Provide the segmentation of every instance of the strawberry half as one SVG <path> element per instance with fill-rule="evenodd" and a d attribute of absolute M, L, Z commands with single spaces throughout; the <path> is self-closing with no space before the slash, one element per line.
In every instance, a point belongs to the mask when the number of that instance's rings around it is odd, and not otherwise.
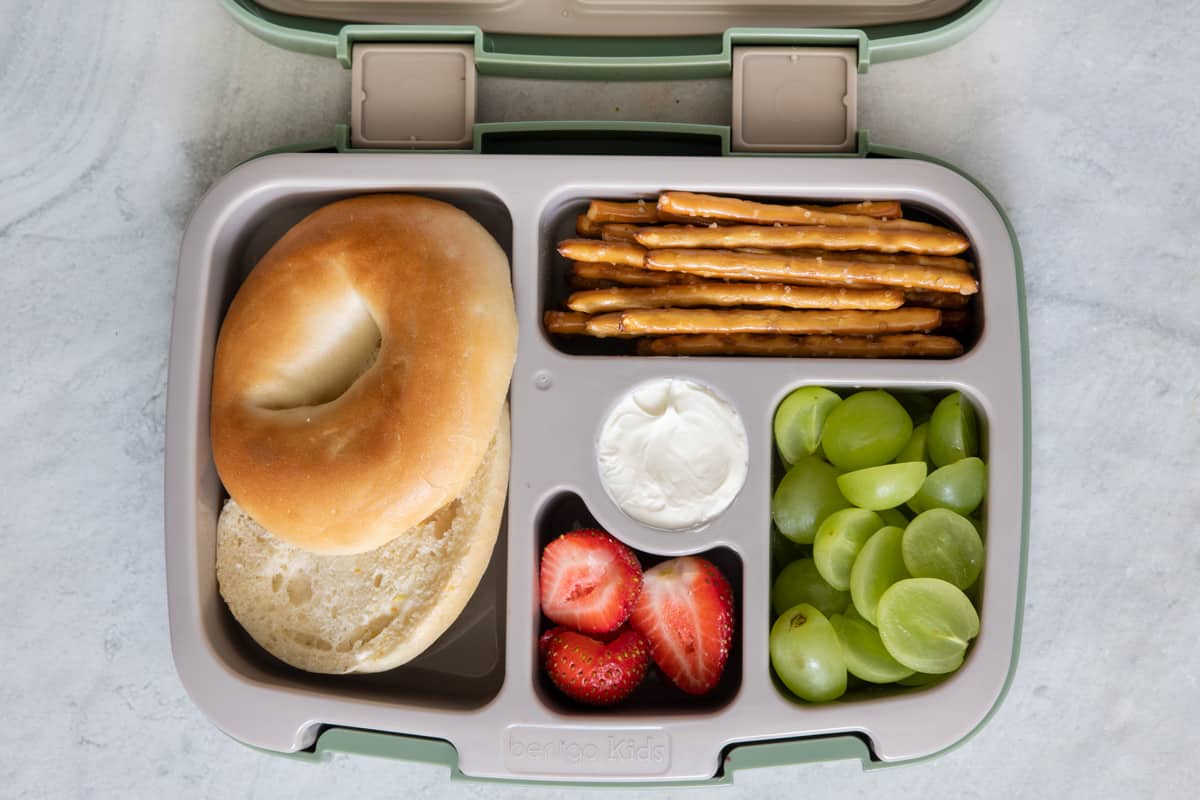
<path fill-rule="evenodd" d="M 541 611 L 552 621 L 585 633 L 606 633 L 618 629 L 629 617 L 642 587 L 642 569 L 633 551 L 602 530 L 580 529 L 566 533 L 549 543 L 543 550 L 540 568 Z"/>
<path fill-rule="evenodd" d="M 731 649 L 734 624 L 732 591 L 727 580 L 713 564 L 700 557 L 691 556 L 668 560 L 646 571 L 643 588 L 630 619 L 630 626 L 646 636 L 653 660 L 664 674 L 684 692 L 697 695 L 711 691 L 720 680 Z"/>
<path fill-rule="evenodd" d="M 608 643 L 568 630 L 560 630 L 550 638 L 544 654 L 544 666 L 551 680 L 564 694 L 582 703 L 600 706 L 612 705 L 627 697 L 642 681 L 648 668 L 649 650 L 643 635 L 626 628 Z"/>

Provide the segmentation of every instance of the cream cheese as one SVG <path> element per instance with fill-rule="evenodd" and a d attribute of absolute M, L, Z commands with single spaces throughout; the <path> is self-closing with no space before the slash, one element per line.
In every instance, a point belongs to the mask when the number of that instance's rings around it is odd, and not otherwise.
<path fill-rule="evenodd" d="M 601 480 L 611 499 L 630 517 L 653 527 L 675 530 L 691 528 L 712 520 L 729 506 L 744 484 L 748 463 L 748 445 L 745 429 L 737 412 L 709 388 L 685 379 L 663 378 L 638 385 L 619 400 L 602 425 L 595 447 Z"/>

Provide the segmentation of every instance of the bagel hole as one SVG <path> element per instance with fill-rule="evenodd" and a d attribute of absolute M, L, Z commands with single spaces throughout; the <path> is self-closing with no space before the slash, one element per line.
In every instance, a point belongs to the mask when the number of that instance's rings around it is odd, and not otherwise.
<path fill-rule="evenodd" d="M 329 306 L 313 312 L 305 324 L 305 329 L 296 339 L 300 343 L 296 357 L 276 367 L 274 380 L 262 387 L 253 401 L 259 408 L 277 411 L 324 405 L 338 399 L 348 392 L 357 380 L 369 371 L 378 359 L 382 343 L 382 331 L 363 299 L 356 291 L 346 291 L 339 300 L 329 302 Z"/>

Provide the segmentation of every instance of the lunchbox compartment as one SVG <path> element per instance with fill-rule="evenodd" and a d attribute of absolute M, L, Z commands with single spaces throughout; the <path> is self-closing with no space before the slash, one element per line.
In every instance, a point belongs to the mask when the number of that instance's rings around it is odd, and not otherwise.
<path fill-rule="evenodd" d="M 504 654 L 507 602 L 506 573 L 507 520 L 503 521 L 494 553 L 474 595 L 456 621 L 424 653 L 403 666 L 386 672 L 326 676 L 298 670 L 273 657 L 254 641 L 237 622 L 218 594 L 205 620 L 207 637 L 223 667 L 261 684 L 346 697 L 461 710 L 477 708 L 492 699 L 503 685 L 505 666 Z M 317 188 L 285 194 L 273 202 L 254 207 L 245 219 L 229 226 L 228 265 L 212 264 L 212 289 L 219 300 L 220 316 L 214 321 L 213 340 L 205 345 L 205 362 L 210 363 L 220 320 L 239 287 L 256 263 L 290 228 L 316 209 L 357 193 Z M 464 187 L 420 192 L 461 208 L 485 227 L 512 259 L 512 219 L 509 210 L 494 194 Z M 227 497 L 208 453 L 208 375 L 201 382 L 203 397 L 200 425 L 207 500 L 202 506 L 209 511 L 198 523 L 199 549 L 206 561 L 214 562 L 217 513 Z"/>
<path fill-rule="evenodd" d="M 543 245 L 539 249 L 539 305 L 544 310 L 566 310 L 566 301 L 575 290 L 567 283 L 571 262 L 557 253 L 557 244 L 563 240 L 577 238 L 576 217 L 586 212 L 592 199 L 632 202 L 643 201 L 652 206 L 656 203 L 657 194 L 616 194 L 598 187 L 595 191 L 564 195 L 544 209 L 538 226 Z M 629 339 L 554 334 L 547 331 L 543 322 L 539 322 L 539 333 L 556 350 L 571 356 L 626 356 L 635 354 L 635 340 Z M 983 334 L 984 326 L 983 304 L 979 298 L 986 290 L 985 268 L 980 262 L 980 254 L 972 241 L 972 246 L 958 257 L 975 264 L 975 274 L 980 283 L 980 294 L 970 297 L 965 309 L 969 315 L 968 327 L 947 333 L 962 341 L 964 355 L 970 352 Z M 895 199 L 872 193 L 841 196 L 804 196 L 784 188 L 779 194 L 766 194 L 749 191 L 736 194 L 741 199 L 776 204 L 834 205 L 872 199 Z M 933 205 L 904 200 L 904 218 L 934 224 L 960 231 L 960 227 L 942 210 Z M 688 190 L 703 192 L 705 187 L 691 184 Z M 683 187 L 663 185 L 660 192 Z M 774 360 L 787 357 L 765 357 Z"/>
<path fill-rule="evenodd" d="M 990 500 L 996 479 L 988 461 L 989 428 L 987 415 L 982 405 L 969 389 L 932 385 L 921 387 L 900 387 L 873 383 L 839 384 L 827 382 L 819 385 L 832 390 L 844 398 L 858 391 L 880 389 L 890 392 L 904 403 L 903 395 L 920 396 L 930 399 L 930 413 L 938 400 L 954 391 L 960 391 L 973 408 L 978 426 L 979 456 L 988 466 L 984 499 L 972 517 L 978 517 L 982 522 L 980 534 L 984 544 L 984 568 L 975 582 L 964 592 L 971 600 L 980 616 L 981 636 L 990 622 L 982 604 L 988 574 L 989 548 L 988 527 Z M 846 693 L 833 703 L 845 704 L 922 692 L 952 681 L 971 663 L 976 649 L 977 639 L 969 644 L 963 664 L 955 671 L 923 686 L 905 686 L 897 684 L 873 684 L 850 675 Z M 772 524 L 771 537 L 775 538 L 770 553 L 770 577 L 772 584 L 782 569 L 793 560 L 812 556 L 812 545 L 798 545 L 785 538 Z M 786 472 L 772 436 L 770 443 L 772 470 L 772 493 Z M 807 707 L 813 705 L 798 698 L 786 688 L 768 663 L 773 685 L 781 697 L 790 702 Z M 800 382 L 789 388 L 785 395 L 796 389 L 815 384 Z M 773 609 L 766 623 L 768 630 L 778 616 Z M 905 505 L 899 510 L 911 519 L 916 514 Z M 914 418 L 914 427 L 928 418 L 919 421 Z"/>
<path fill-rule="evenodd" d="M 706 713 L 725 706 L 735 698 L 741 683 L 743 655 L 741 646 L 743 570 L 741 558 L 730 548 L 718 547 L 695 554 L 712 562 L 729 581 L 734 597 L 734 637 L 727 664 L 719 684 L 710 692 L 701 696 L 690 695 L 677 688 L 651 664 L 647 677 L 630 696 L 615 706 L 604 708 L 589 707 L 571 700 L 555 687 L 534 657 L 535 683 L 540 701 L 558 713 L 617 717 L 646 712 L 660 712 L 689 715 Z M 546 503 L 538 517 L 538 531 L 535 564 L 539 563 L 542 550 L 549 542 L 566 532 L 580 528 L 602 528 L 579 495 L 568 490 L 555 495 Z M 644 570 L 673 557 L 632 548 Z M 535 631 L 538 636 L 556 624 L 539 613 Z M 607 530 L 620 541 L 621 531 Z M 675 536 L 688 536 L 685 531 Z M 532 646 L 537 646 L 536 635 Z"/>

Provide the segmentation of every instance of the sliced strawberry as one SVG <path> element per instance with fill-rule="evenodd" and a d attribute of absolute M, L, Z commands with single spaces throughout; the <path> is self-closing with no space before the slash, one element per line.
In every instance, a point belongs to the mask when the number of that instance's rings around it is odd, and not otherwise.
<path fill-rule="evenodd" d="M 645 571 L 643 588 L 630 620 L 631 627 L 643 634 L 649 643 L 651 656 L 662 672 L 683 691 L 692 694 L 703 694 L 713 689 L 719 681 L 728 658 L 733 636 L 734 620 L 731 588 L 727 580 L 713 564 L 700 557 L 688 556 L 667 561 Z"/>
<path fill-rule="evenodd" d="M 538 645 L 539 659 L 544 663 L 547 652 L 550 645 L 555 636 L 562 632 L 569 630 L 563 626 L 555 626 L 548 629 L 541 634 Z"/>
<path fill-rule="evenodd" d="M 604 633 L 616 630 L 627 620 L 640 593 L 642 582 L 641 566 L 632 550 L 602 530 L 581 529 L 566 533 L 549 543 L 543 551 L 540 569 L 541 604 L 543 613 L 554 622 L 585 633 Z"/>
<path fill-rule="evenodd" d="M 553 683 L 566 695 L 582 703 L 600 706 L 612 705 L 627 697 L 641 682 L 645 676 L 649 661 L 649 649 L 646 641 L 642 635 L 630 629 L 625 629 L 617 634 L 611 642 L 605 643 L 586 635 L 562 629 L 550 638 L 544 657 L 545 668 Z"/>

